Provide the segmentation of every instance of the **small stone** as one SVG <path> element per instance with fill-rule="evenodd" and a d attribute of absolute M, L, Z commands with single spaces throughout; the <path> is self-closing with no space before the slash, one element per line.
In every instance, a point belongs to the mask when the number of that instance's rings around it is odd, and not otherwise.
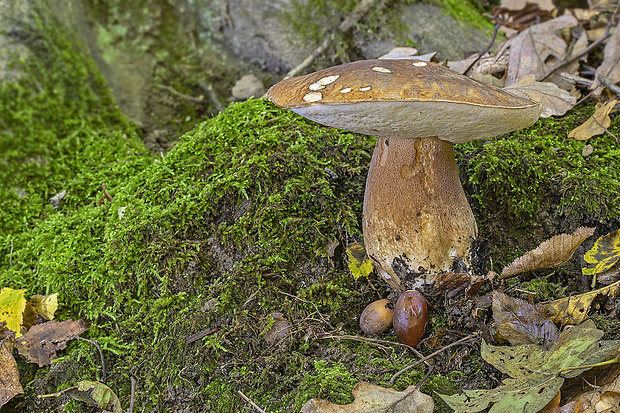
<path fill-rule="evenodd" d="M 594 150 L 593 146 L 589 144 L 588 144 L 586 145 L 585 145 L 582 151 L 582 155 L 584 158 L 592 154 Z"/>
<path fill-rule="evenodd" d="M 236 82 L 232 89 L 232 95 L 235 100 L 245 100 L 253 96 L 257 98 L 263 96 L 265 92 L 262 82 L 253 74 L 249 74 L 244 76 Z"/>

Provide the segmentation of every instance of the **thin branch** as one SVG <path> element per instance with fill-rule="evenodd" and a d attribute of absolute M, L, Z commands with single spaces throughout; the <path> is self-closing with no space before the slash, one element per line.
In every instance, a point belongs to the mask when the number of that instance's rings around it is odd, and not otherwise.
<path fill-rule="evenodd" d="M 567 65 L 587 54 L 597 47 L 609 37 L 611 36 L 610 30 L 612 25 L 608 24 L 605 33 L 598 39 L 586 48 L 580 52 L 574 55 L 567 59 L 564 59 L 557 64 L 539 80 L 540 82 L 544 81 L 558 70 Z"/>
<path fill-rule="evenodd" d="M 203 103 L 204 101 L 204 97 L 202 96 L 196 97 L 192 96 L 179 92 L 173 88 L 169 86 L 159 84 L 155 85 L 160 89 L 164 90 L 175 96 L 194 103 Z"/>
<path fill-rule="evenodd" d="M 425 356 L 413 347 L 399 342 L 394 342 L 385 340 L 375 339 L 366 337 L 347 335 L 334 335 L 327 332 L 324 336 L 318 337 L 321 339 L 347 339 L 356 341 L 372 343 L 376 345 L 383 350 L 388 348 L 378 345 L 381 344 L 394 345 L 399 346 L 406 347 L 423 360 L 425 364 L 429 365 L 425 360 Z"/>
<path fill-rule="evenodd" d="M 378 0 L 361 0 L 351 13 L 339 24 L 337 31 L 341 33 L 346 33 L 366 15 L 376 4 Z M 328 49 L 332 42 L 333 38 L 332 36 L 328 36 L 307 58 L 298 65 L 289 71 L 283 79 L 287 79 L 295 76 L 311 65 L 313 61 L 321 55 Z M 385 4 L 381 4 L 377 7 L 383 8 Z"/>
<path fill-rule="evenodd" d="M 106 382 L 106 371 L 103 352 L 102 352 L 101 348 L 96 340 L 91 340 L 75 335 L 73 337 L 79 340 L 85 341 L 95 346 L 97 349 L 99 353 L 101 361 L 102 369 L 102 377 L 100 381 L 105 384 Z"/>
<path fill-rule="evenodd" d="M 393 385 L 396 379 L 402 374 L 411 369 L 415 367 L 421 363 L 447 350 L 452 347 L 462 343 L 466 341 L 475 339 L 479 338 L 479 334 L 480 333 L 476 332 L 472 334 L 459 340 L 448 345 L 413 363 L 407 366 L 401 370 L 394 374 L 390 380 L 390 384 Z"/>
<path fill-rule="evenodd" d="M 132 375 L 130 378 L 131 385 L 131 389 L 130 404 L 127 413 L 133 413 L 134 402 L 135 396 L 135 389 L 136 381 L 134 377 Z"/>
<path fill-rule="evenodd" d="M 620 86 L 614 84 L 612 80 L 603 75 L 599 74 L 597 77 L 599 83 L 606 87 L 612 92 L 617 95 L 620 96 Z"/>
<path fill-rule="evenodd" d="M 257 412 L 262 413 L 266 413 L 266 411 L 261 408 L 245 395 L 241 390 L 237 390 L 237 392 L 240 396 L 243 399 L 251 405 Z"/>

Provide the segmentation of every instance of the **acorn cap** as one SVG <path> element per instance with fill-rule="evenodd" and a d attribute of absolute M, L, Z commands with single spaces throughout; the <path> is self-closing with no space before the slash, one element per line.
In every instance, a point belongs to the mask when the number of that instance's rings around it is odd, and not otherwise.
<path fill-rule="evenodd" d="M 495 136 L 530 126 L 537 120 L 541 112 L 540 104 L 491 86 L 485 85 L 435 63 L 413 60 L 390 60 L 381 59 L 359 61 L 336 66 L 303 76 L 286 79 L 275 85 L 267 92 L 268 99 L 278 106 L 292 110 L 302 116 L 321 124 L 362 134 L 406 138 L 437 137 L 453 143 L 458 143 Z"/>

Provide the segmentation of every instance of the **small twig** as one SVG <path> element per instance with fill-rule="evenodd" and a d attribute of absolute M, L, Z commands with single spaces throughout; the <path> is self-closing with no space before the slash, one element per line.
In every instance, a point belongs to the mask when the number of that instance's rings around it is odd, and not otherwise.
<path fill-rule="evenodd" d="M 201 332 L 194 334 L 190 336 L 186 339 L 186 344 L 189 344 L 199 340 L 207 336 L 216 332 L 221 328 L 218 327 L 212 327 L 214 328 L 202 330 Z"/>
<path fill-rule="evenodd" d="M 477 62 L 481 59 L 481 57 L 488 53 L 494 43 L 496 39 L 499 28 L 501 27 L 500 24 L 495 24 L 493 33 L 492 38 L 490 43 L 484 51 L 480 52 L 476 58 L 467 68 L 463 73 L 463 75 L 466 75 L 467 73 L 475 64 Z"/>
<path fill-rule="evenodd" d="M 136 382 L 134 377 L 132 376 L 130 377 L 131 387 L 130 402 L 129 407 L 127 413 L 133 413 L 134 402 L 135 398 L 135 388 Z"/>
<path fill-rule="evenodd" d="M 247 402 L 257 411 L 261 413 L 266 413 L 266 411 L 261 408 L 245 395 L 241 390 L 237 390 L 237 392 L 240 396 L 243 399 Z"/>
<path fill-rule="evenodd" d="M 328 333 L 324 334 L 326 335 L 318 338 L 323 339 L 346 339 L 363 342 L 373 343 L 382 349 L 387 349 L 387 347 L 380 346 L 379 344 L 395 345 L 405 347 L 412 351 L 414 354 L 424 360 L 424 355 L 417 350 L 413 347 L 406 344 L 384 340 L 370 338 L 358 336 L 348 335 L 335 335 Z M 425 361 L 424 361 L 427 365 L 429 364 Z"/>
<path fill-rule="evenodd" d="M 603 75 L 599 74 L 597 78 L 600 84 L 604 85 L 606 87 L 612 92 L 619 96 L 620 96 L 620 86 L 618 86 L 611 81 L 612 80 Z"/>
<path fill-rule="evenodd" d="M 618 139 L 613 133 L 609 131 L 607 127 L 606 127 L 593 117 L 592 118 L 597 125 L 599 126 L 607 133 L 615 139 L 616 143 L 618 143 Z M 592 288 L 594 288 L 597 274 L 595 273 L 593 278 L 594 280 L 592 284 Z"/>
<path fill-rule="evenodd" d="M 204 101 L 204 97 L 202 96 L 196 97 L 185 94 L 177 91 L 173 88 L 169 86 L 159 84 L 155 85 L 160 89 L 164 90 L 176 96 L 194 103 L 203 103 Z"/>
<path fill-rule="evenodd" d="M 605 33 L 598 39 L 586 48 L 580 52 L 574 55 L 567 59 L 564 59 L 557 64 L 547 73 L 539 80 L 537 80 L 541 82 L 545 80 L 557 71 L 563 67 L 569 64 L 587 54 L 591 51 L 597 47 L 610 36 L 611 24 L 608 24 Z"/>
<path fill-rule="evenodd" d="M 321 319 L 321 321 L 328 325 L 330 328 L 334 329 L 334 328 L 330 323 L 323 315 L 318 308 L 314 302 L 308 301 L 301 298 L 297 296 L 278 290 L 277 292 L 287 296 L 298 300 L 308 304 L 311 304 L 315 309 Z"/>
<path fill-rule="evenodd" d="M 216 93 L 212 86 L 212 85 L 204 83 L 199 83 L 198 85 L 207 95 L 216 112 L 222 112 L 224 109 Z"/>
<path fill-rule="evenodd" d="M 374 7 L 378 0 L 361 0 L 351 13 L 339 24 L 337 31 L 341 33 L 346 33 L 356 24 Z M 289 71 L 284 78 L 285 79 L 295 76 L 312 64 L 313 61 L 327 50 L 331 44 L 333 39 L 330 35 L 303 61 L 298 65 Z M 377 7 L 384 8 L 384 2 L 383 2 Z"/>
<path fill-rule="evenodd" d="M 12 263 L 13 244 L 13 239 L 11 238 L 10 242 L 10 246 L 9 263 L 9 268 L 11 268 L 13 264 Z"/>
<path fill-rule="evenodd" d="M 65 392 L 78 389 L 78 386 L 72 386 L 58 392 L 50 394 L 41 395 L 37 395 L 37 398 L 41 399 L 46 398 L 57 397 L 65 393 Z"/>
<path fill-rule="evenodd" d="M 393 385 L 396 379 L 402 374 L 411 369 L 415 367 L 421 363 L 447 350 L 452 347 L 462 343 L 469 340 L 476 339 L 479 337 L 479 333 L 475 331 L 475 333 L 463 338 L 444 347 L 417 361 L 407 366 L 394 374 L 390 380 L 390 384 Z"/>
<path fill-rule="evenodd" d="M 106 371 L 103 352 L 102 351 L 100 346 L 97 340 L 91 340 L 75 335 L 72 337 L 75 338 L 79 340 L 85 341 L 95 346 L 97 349 L 99 353 L 101 361 L 102 369 L 102 376 L 100 381 L 105 384 L 106 382 Z"/>

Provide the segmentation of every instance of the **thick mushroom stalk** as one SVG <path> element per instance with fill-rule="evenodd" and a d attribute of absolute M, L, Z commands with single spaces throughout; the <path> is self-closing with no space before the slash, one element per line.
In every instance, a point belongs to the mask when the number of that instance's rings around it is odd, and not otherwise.
<path fill-rule="evenodd" d="M 461 185 L 453 151 L 453 143 L 434 138 L 404 139 L 379 137 L 374 151 L 367 178 L 364 201 L 363 223 L 364 241 L 367 252 L 388 283 L 396 289 L 402 289 L 400 280 L 408 273 L 427 272 L 427 282 L 432 282 L 432 275 L 450 269 L 457 258 L 469 265 L 471 243 L 477 236 L 477 225 Z"/>

